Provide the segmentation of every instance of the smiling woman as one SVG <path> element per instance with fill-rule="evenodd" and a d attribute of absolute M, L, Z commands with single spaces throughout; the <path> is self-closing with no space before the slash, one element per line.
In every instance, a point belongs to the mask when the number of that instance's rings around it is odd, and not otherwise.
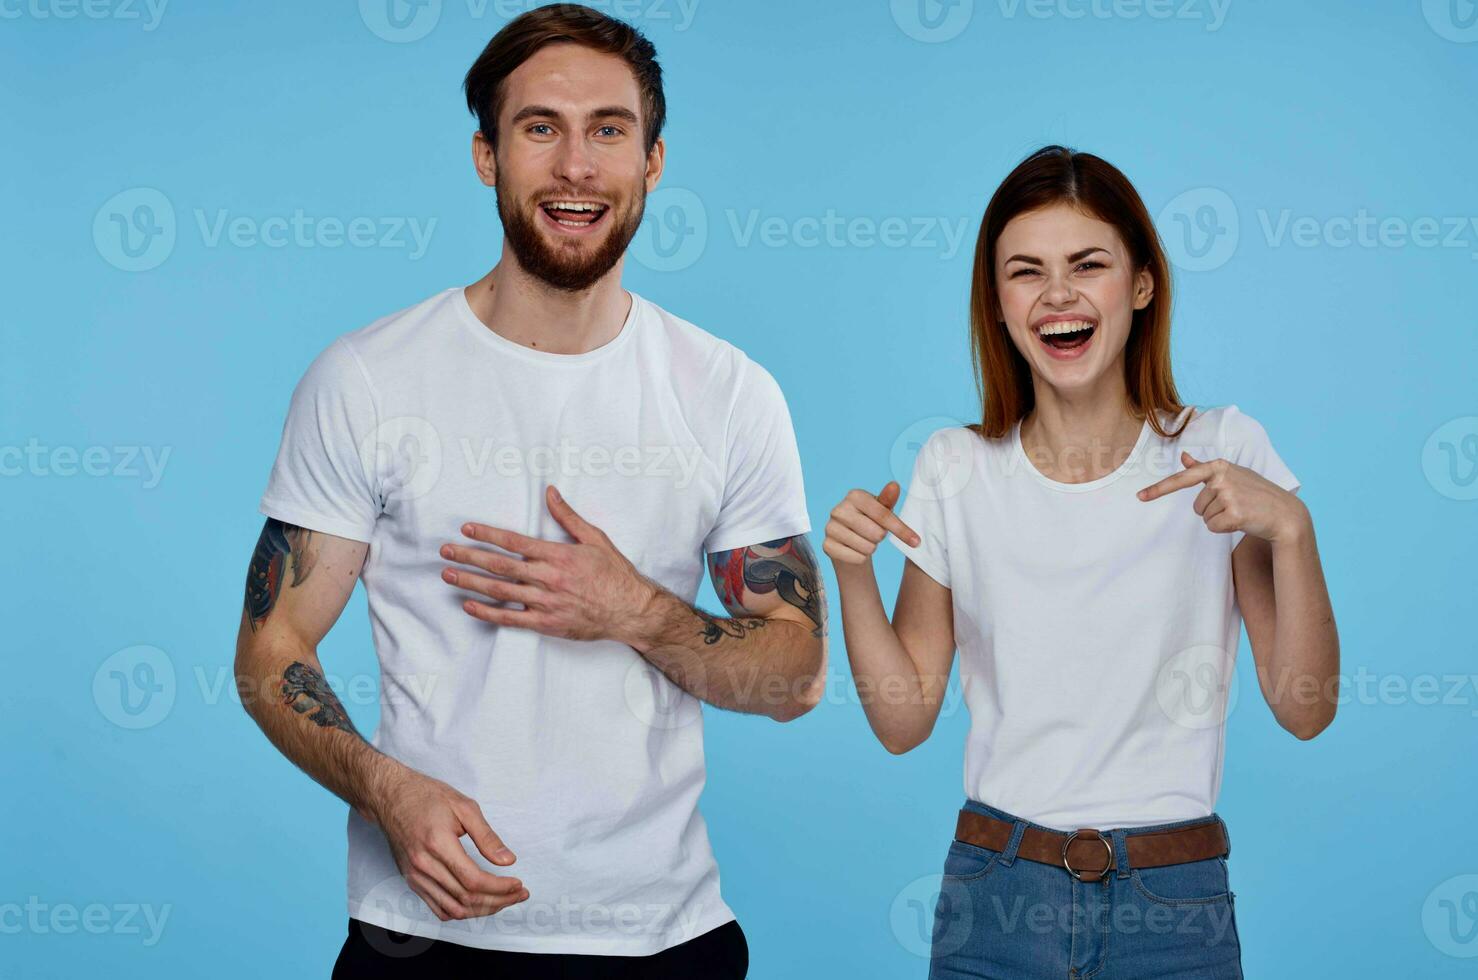
<path fill-rule="evenodd" d="M 1201 409 L 1181 405 L 1169 367 L 1169 269 L 1149 215 L 1128 179 L 1102 159 L 1052 145 L 1022 161 L 991 197 L 978 238 L 971 308 L 972 347 L 982 406 L 981 423 L 933 432 L 918 454 L 907 499 L 895 516 L 901 488 L 892 481 L 876 496 L 856 488 L 832 512 L 824 548 L 835 564 L 848 651 L 859 689 L 896 693 L 863 701 L 872 730 L 889 751 L 905 753 L 929 737 L 957 651 L 971 722 L 965 761 L 967 798 L 958 818 L 933 935 L 930 977 L 1190 976 L 1234 980 L 1242 974 L 1225 864 L 1230 838 L 1216 812 L 1229 684 L 1243 616 L 1263 683 L 1311 682 L 1327 696 L 1295 705 L 1264 688 L 1278 721 L 1301 740 L 1317 735 L 1333 718 L 1339 647 L 1307 509 L 1292 493 L 1299 485 L 1258 424 L 1233 405 Z M 908 557 L 891 623 L 881 603 L 870 556 L 886 536 Z M 980 910 L 994 903 L 1048 909 L 1059 928 L 1026 933 L 988 915 L 959 926 L 959 908 Z M 1153 931 L 1128 927 L 1153 913 L 1173 928 Z M 1194 503 L 1177 491 L 1199 487 Z"/>

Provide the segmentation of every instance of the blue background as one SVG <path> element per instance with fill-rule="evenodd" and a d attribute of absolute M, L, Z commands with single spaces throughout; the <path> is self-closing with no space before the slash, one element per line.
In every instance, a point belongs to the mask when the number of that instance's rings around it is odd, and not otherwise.
<path fill-rule="evenodd" d="M 794 2 L 645 0 L 623 8 L 660 48 L 670 104 L 668 192 L 652 200 L 627 285 L 744 348 L 778 377 L 795 416 L 815 528 L 847 489 L 906 476 L 913 449 L 933 427 L 975 417 L 964 320 L 974 232 L 990 192 L 1022 155 L 1060 141 L 1107 157 L 1135 180 L 1179 264 L 1173 357 L 1183 397 L 1200 405 L 1235 403 L 1265 424 L 1312 508 L 1342 637 L 1348 703 L 1320 738 L 1302 744 L 1278 728 L 1257 693 L 1245 641 L 1221 804 L 1235 840 L 1232 874 L 1249 977 L 1472 976 L 1474 918 L 1446 919 L 1442 901 L 1478 903 L 1473 765 L 1478 699 L 1473 632 L 1478 262 L 1477 12 L 1471 2 L 1232 1 L 1218 17 L 1209 3 L 969 2 Z M 0 3 L 3 385 L 6 664 L 0 707 L 6 762 L 0 808 L 0 976 L 255 977 L 287 969 L 325 976 L 343 937 L 345 807 L 276 754 L 233 699 L 229 676 L 246 562 L 262 521 L 256 510 L 293 384 L 332 337 L 487 271 L 500 247 L 492 194 L 474 180 L 460 77 L 518 4 L 444 0 L 396 28 L 380 3 L 169 3 L 157 19 L 142 5 L 104 0 L 87 12 L 57 0 Z M 710 711 L 707 813 L 727 895 L 751 938 L 755 978 L 922 977 L 919 898 L 940 868 L 959 802 L 966 714 L 954 704 L 924 747 L 896 759 L 873 740 L 851 690 L 838 628 L 827 704 L 791 726 Z M 299 210 L 310 218 L 436 221 L 428 247 L 238 243 L 209 234 L 221 216 L 254 226 Z M 375 670 L 361 591 L 320 651 L 329 675 L 364 682 Z M 908 221 L 909 245 L 856 233 L 815 244 L 810 230 L 831 211 L 841 219 Z M 102 905 L 97 933 L 21 921 L 31 897 L 48 907 Z M 127 927 L 116 904 L 169 909 L 157 941 Z M 1338 222 L 1364 213 L 1390 232 L 1349 246 Z M 902 558 L 885 548 L 876 565 L 891 602 Z M 361 730 L 376 724 L 374 698 L 345 698 Z M 157 481 L 134 450 L 170 454 Z M 1439 245 L 1412 240 L 1422 218 L 1437 222 Z M 94 476 L 70 471 L 90 446 Z M 964 232 L 953 249 L 937 221 Z"/>

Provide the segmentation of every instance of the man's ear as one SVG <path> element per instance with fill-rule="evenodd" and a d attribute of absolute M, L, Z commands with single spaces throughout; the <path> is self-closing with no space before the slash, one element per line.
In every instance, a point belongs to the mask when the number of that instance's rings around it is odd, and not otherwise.
<path fill-rule="evenodd" d="M 496 186 L 497 180 L 497 168 L 493 144 L 479 131 L 474 133 L 472 144 L 472 151 L 474 166 L 479 178 L 484 185 L 490 187 Z"/>
<path fill-rule="evenodd" d="M 659 137 L 647 155 L 645 178 L 646 193 L 650 194 L 655 190 L 661 178 L 665 165 L 665 142 L 663 138 Z"/>
<path fill-rule="evenodd" d="M 1137 272 L 1135 278 L 1135 291 L 1133 309 L 1140 310 L 1146 308 L 1154 296 L 1155 286 L 1154 276 L 1147 267 Z"/>

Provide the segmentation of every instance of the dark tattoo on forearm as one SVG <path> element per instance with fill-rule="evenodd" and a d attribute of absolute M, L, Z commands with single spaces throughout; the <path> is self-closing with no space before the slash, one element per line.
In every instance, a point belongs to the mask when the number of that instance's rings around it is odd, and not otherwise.
<path fill-rule="evenodd" d="M 744 588 L 755 594 L 776 593 L 786 602 L 802 610 L 815 625 L 813 636 L 824 636 L 826 628 L 826 612 L 815 555 L 805 535 L 798 535 L 709 555 L 710 574 L 721 600 L 731 613 L 738 615 L 749 611 L 741 604 Z"/>
<path fill-rule="evenodd" d="M 327 683 L 322 674 L 310 666 L 301 662 L 294 662 L 284 670 L 280 690 L 282 702 L 300 714 L 307 714 L 309 719 L 320 727 L 333 727 L 352 734 L 358 734 L 339 700 Z"/>
<path fill-rule="evenodd" d="M 768 621 L 761 617 L 753 617 L 729 619 L 719 619 L 695 607 L 694 611 L 704 623 L 700 633 L 705 643 L 709 645 L 716 643 L 725 635 L 738 639 L 753 629 L 763 628 Z"/>
<path fill-rule="evenodd" d="M 245 596 L 245 612 L 253 633 L 263 624 L 276 601 L 284 580 L 290 575 L 292 588 L 306 581 L 312 570 L 318 552 L 312 541 L 312 531 L 268 517 L 257 543 L 249 567 Z"/>

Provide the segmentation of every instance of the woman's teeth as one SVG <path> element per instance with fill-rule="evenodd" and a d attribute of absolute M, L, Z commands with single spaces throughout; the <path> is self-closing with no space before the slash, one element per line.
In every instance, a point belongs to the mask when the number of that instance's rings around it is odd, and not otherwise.
<path fill-rule="evenodd" d="M 1043 324 L 1037 328 L 1038 335 L 1045 344 L 1059 350 L 1069 350 L 1084 345 L 1092 335 L 1096 327 L 1095 322 L 1084 320 L 1059 321 Z"/>

